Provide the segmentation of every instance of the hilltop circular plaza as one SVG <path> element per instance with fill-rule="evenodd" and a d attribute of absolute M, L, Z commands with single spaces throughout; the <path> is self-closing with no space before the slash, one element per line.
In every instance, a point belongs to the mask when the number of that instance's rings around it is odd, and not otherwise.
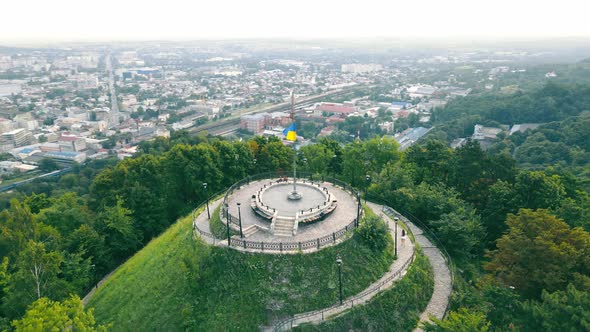
<path fill-rule="evenodd" d="M 228 189 L 223 198 L 209 203 L 210 215 L 219 207 L 219 218 L 226 229 L 229 219 L 230 238 L 220 239 L 213 234 L 206 209 L 198 216 L 194 216 L 194 229 L 208 241 L 221 245 L 225 244 L 233 248 L 244 251 L 275 253 L 312 252 L 340 242 L 348 238 L 348 233 L 358 226 L 358 219 L 362 213 L 360 195 L 355 189 L 343 182 L 331 178 L 313 179 L 307 174 L 298 175 L 297 179 L 283 174 L 268 173 L 249 177 L 238 182 Z"/>

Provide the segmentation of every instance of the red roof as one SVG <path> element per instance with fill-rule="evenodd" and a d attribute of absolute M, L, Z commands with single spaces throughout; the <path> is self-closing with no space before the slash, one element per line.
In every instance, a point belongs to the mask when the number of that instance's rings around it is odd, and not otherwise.
<path fill-rule="evenodd" d="M 330 103 L 323 103 L 315 109 L 324 112 L 341 113 L 346 114 L 353 113 L 357 110 L 356 109 L 355 107 L 345 106 L 340 104 Z"/>
<path fill-rule="evenodd" d="M 405 111 L 400 111 L 396 113 L 397 116 L 401 118 L 402 117 L 408 117 L 409 113 L 410 112 L 403 110 Z"/>

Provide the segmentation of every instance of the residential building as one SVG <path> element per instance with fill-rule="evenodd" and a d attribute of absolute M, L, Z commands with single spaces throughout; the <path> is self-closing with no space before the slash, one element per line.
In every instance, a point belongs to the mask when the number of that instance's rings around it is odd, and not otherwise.
<path fill-rule="evenodd" d="M 60 147 L 60 151 L 65 152 L 77 152 L 81 151 L 86 150 L 86 141 L 84 138 L 71 135 L 63 135 L 58 138 L 58 144 Z"/>
<path fill-rule="evenodd" d="M 341 117 L 345 117 L 358 111 L 357 107 L 351 106 L 346 106 L 340 103 L 335 103 L 323 102 L 316 105 L 314 112 L 314 116 L 319 116 L 317 117 L 324 116 L 325 112 L 329 115 L 332 113 L 340 116 Z"/>
<path fill-rule="evenodd" d="M 33 140 L 32 134 L 28 131 L 22 128 L 21 128 L 0 134 L 0 151 L 6 151 L 10 150 L 15 147 L 19 147 L 31 144 Z"/>
<path fill-rule="evenodd" d="M 240 118 L 240 128 L 256 134 L 260 133 L 264 130 L 265 124 L 265 115 L 261 114 L 253 114 L 249 115 L 245 115 Z"/>
<path fill-rule="evenodd" d="M 538 123 L 525 123 L 521 124 L 514 124 L 510 130 L 509 135 L 511 135 L 517 132 L 519 132 L 523 133 L 528 130 L 533 130 L 540 126 L 542 124 Z"/>
<path fill-rule="evenodd" d="M 353 73 L 363 73 L 370 72 L 379 71 L 383 69 L 383 66 L 379 64 L 374 64 L 368 63 L 370 64 L 342 64 L 341 67 L 341 72 L 346 73 L 346 72 Z"/>
<path fill-rule="evenodd" d="M 474 128 L 474 132 L 471 139 L 478 141 L 483 149 L 486 150 L 490 146 L 492 142 L 502 130 L 501 128 L 485 127 L 481 125 L 476 124 Z"/>

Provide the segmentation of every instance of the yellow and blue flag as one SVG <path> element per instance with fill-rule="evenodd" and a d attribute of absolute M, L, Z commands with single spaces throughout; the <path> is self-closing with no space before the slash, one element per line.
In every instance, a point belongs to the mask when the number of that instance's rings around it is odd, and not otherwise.
<path fill-rule="evenodd" d="M 285 139 L 291 141 L 296 141 L 296 127 L 295 123 L 292 123 L 290 126 L 284 129 L 283 134 L 285 135 Z"/>

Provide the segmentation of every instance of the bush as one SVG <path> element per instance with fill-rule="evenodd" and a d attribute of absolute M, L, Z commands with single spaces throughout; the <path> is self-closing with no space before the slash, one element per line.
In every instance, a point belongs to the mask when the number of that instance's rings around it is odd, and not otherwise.
<path fill-rule="evenodd" d="M 356 231 L 362 241 L 369 247 L 374 251 L 378 252 L 383 250 L 387 247 L 390 242 L 390 237 L 388 234 L 388 228 L 383 219 L 374 215 L 367 215 L 362 222 L 360 226 Z"/>

